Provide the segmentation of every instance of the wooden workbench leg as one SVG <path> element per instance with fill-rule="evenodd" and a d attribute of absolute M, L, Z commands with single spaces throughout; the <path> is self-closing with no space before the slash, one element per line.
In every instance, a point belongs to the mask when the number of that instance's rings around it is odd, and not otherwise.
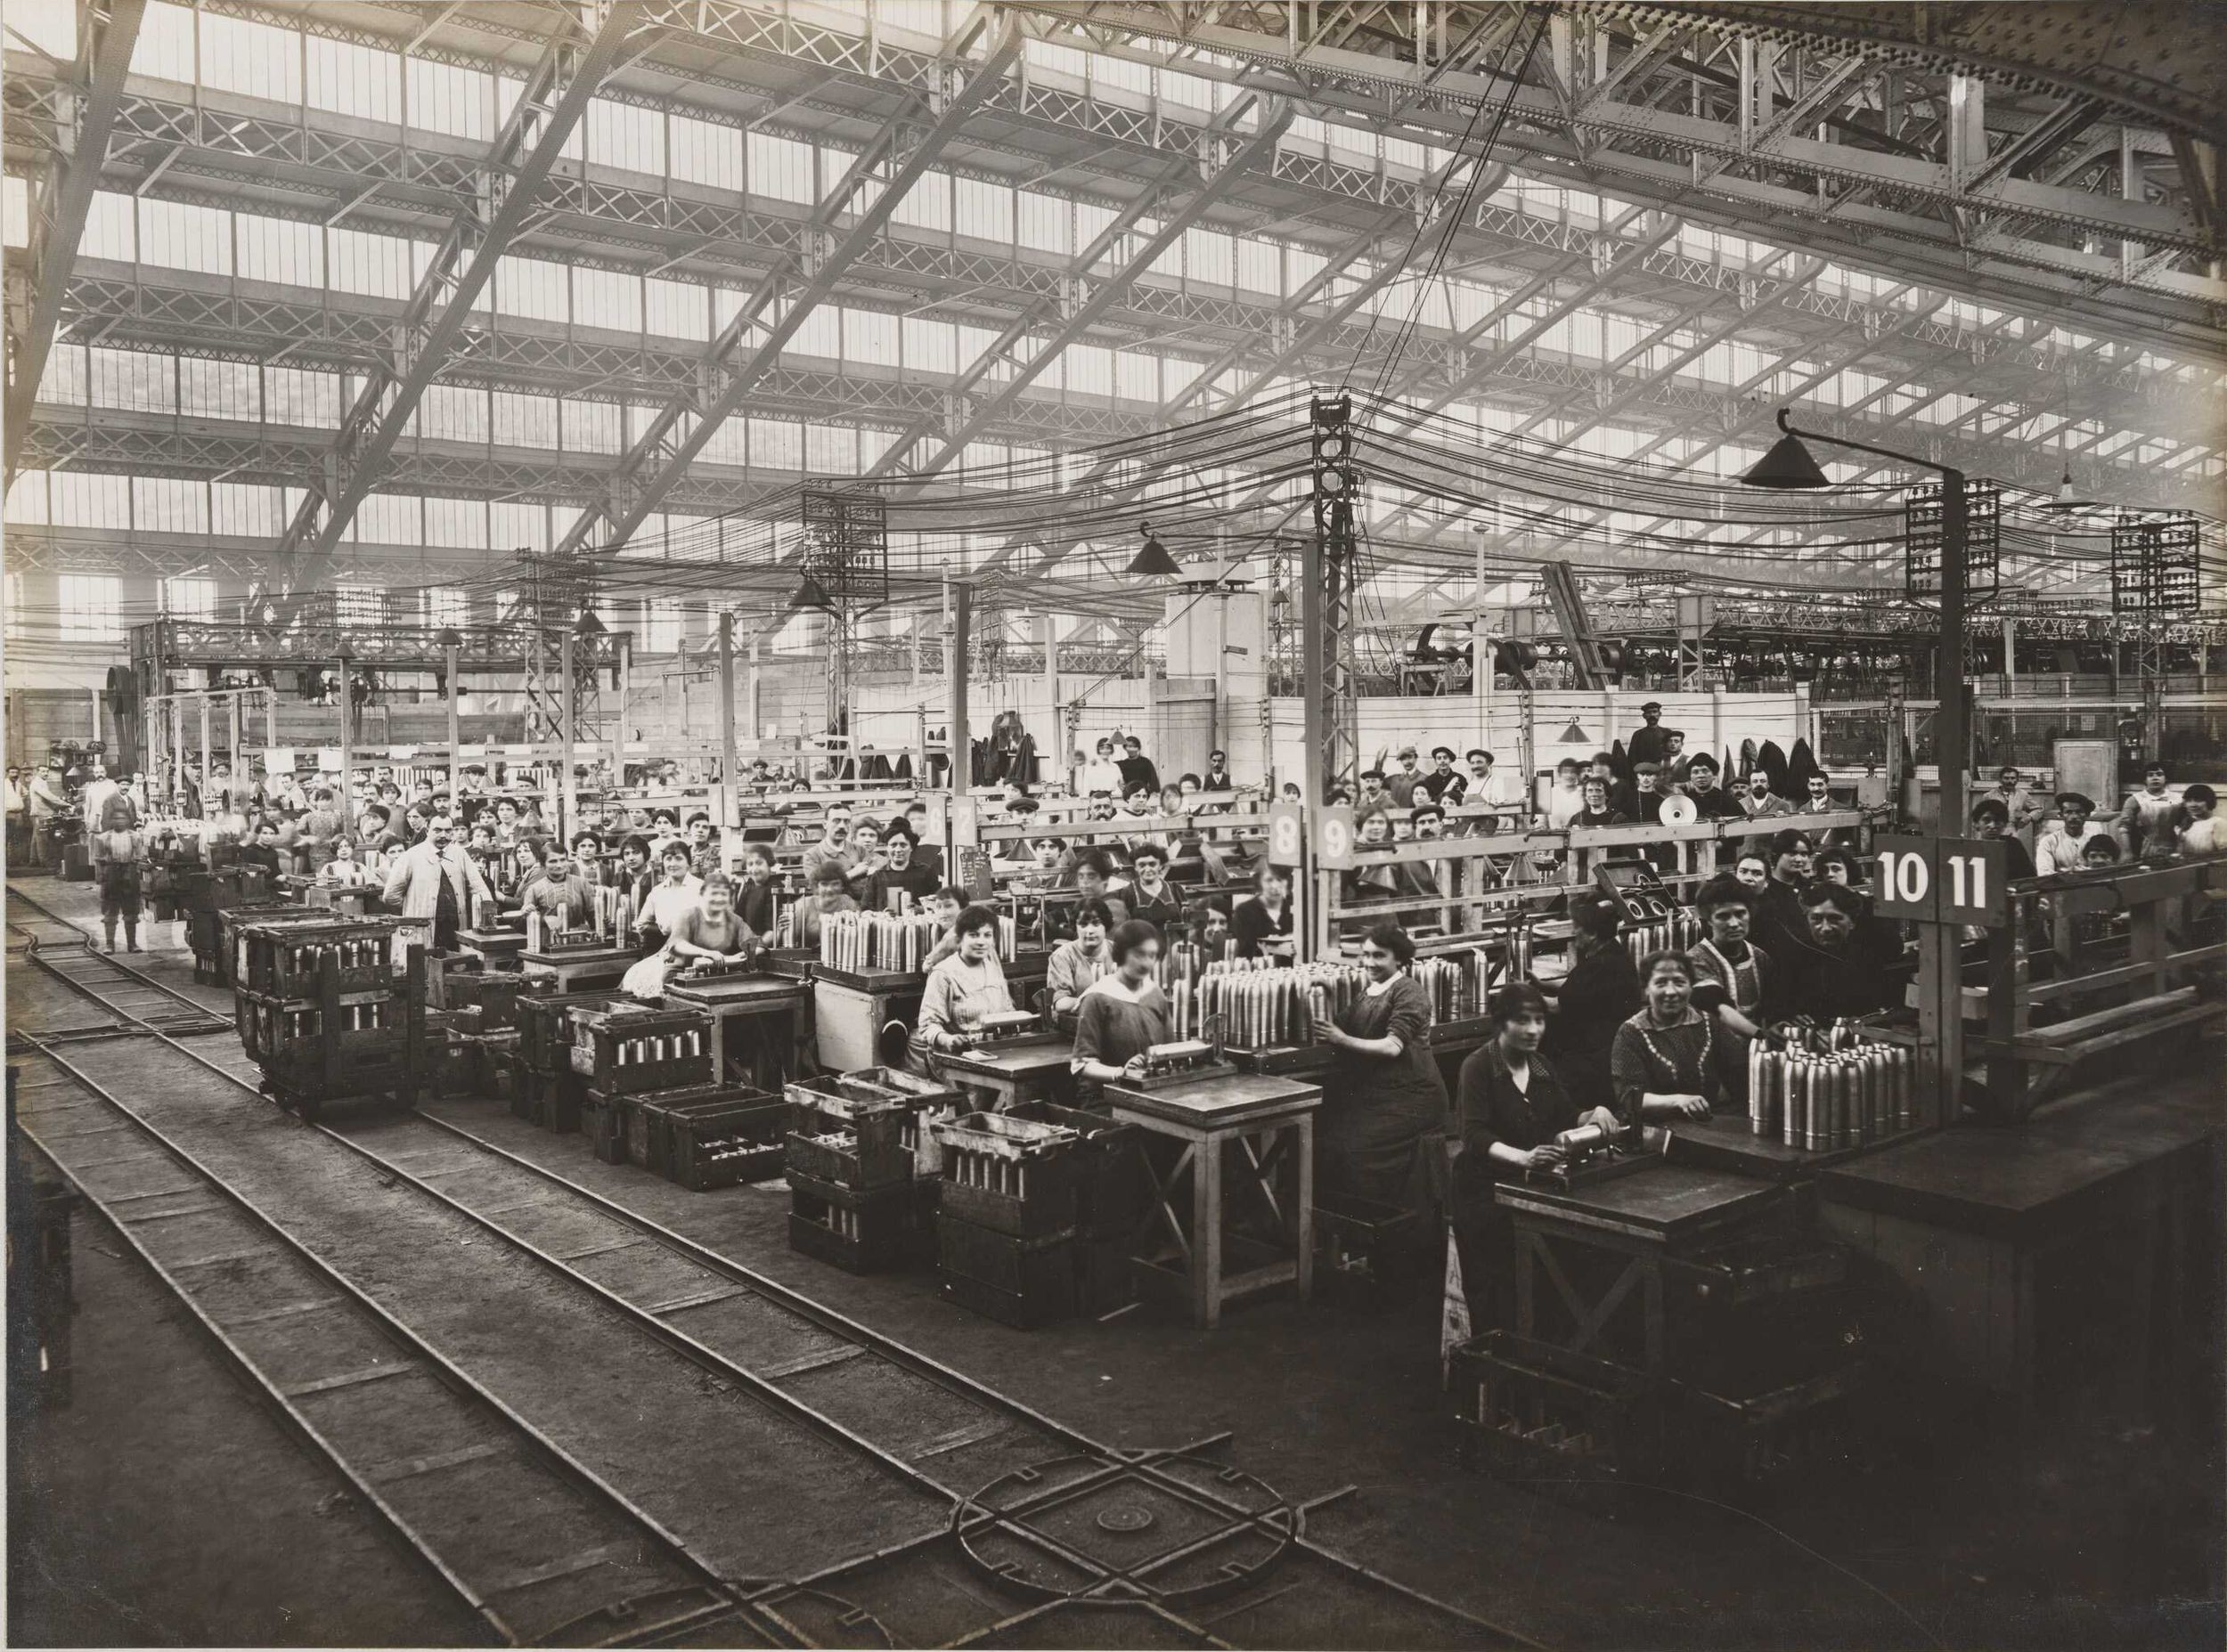
<path fill-rule="evenodd" d="M 1296 1183 L 1293 1192 L 1295 1237 L 1297 1245 L 1296 1271 L 1297 1295 L 1301 1301 L 1310 1300 L 1313 1266 L 1313 1227 L 1312 1187 L 1313 1176 L 1312 1115 L 1302 1115 L 1291 1127 L 1296 1131 Z"/>
<path fill-rule="evenodd" d="M 1665 1298 L 1662 1271 L 1660 1260 L 1651 1255 L 1642 1259 L 1643 1312 L 1644 1315 L 1646 1368 L 1650 1374 L 1660 1374 L 1667 1366 L 1665 1327 Z"/>
<path fill-rule="evenodd" d="M 1191 1168 L 1193 1182 L 1192 1285 L 1194 1322 L 1203 1329 L 1214 1329 L 1218 1323 L 1221 1301 L 1223 1249 L 1223 1223 L 1221 1139 L 1211 1135 L 1195 1145 Z"/>
<path fill-rule="evenodd" d="M 725 1054 L 728 1016 L 716 1009 L 711 1013 L 710 1043 L 712 1082 L 714 1086 L 723 1086 L 726 1081 Z"/>
<path fill-rule="evenodd" d="M 1515 1255 L 1513 1259 L 1515 1270 L 1516 1331 L 1522 1338 L 1535 1337 L 1535 1289 L 1538 1261 L 1537 1248 L 1539 1241 L 1530 1231 L 1519 1230 L 1515 1233 Z"/>

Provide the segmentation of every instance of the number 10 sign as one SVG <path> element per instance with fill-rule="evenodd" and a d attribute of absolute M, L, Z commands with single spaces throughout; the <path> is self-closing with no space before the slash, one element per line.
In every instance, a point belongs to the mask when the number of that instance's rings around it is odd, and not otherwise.
<path fill-rule="evenodd" d="M 1999 840 L 1963 840 L 1907 836 L 1881 836 L 1875 841 L 1876 862 L 1874 907 L 1878 914 L 1949 924 L 2000 926 L 2009 921 L 2004 843 Z"/>

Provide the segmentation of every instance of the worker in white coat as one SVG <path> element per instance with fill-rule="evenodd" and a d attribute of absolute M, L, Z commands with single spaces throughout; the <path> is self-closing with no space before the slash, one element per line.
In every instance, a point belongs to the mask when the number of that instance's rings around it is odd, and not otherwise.
<path fill-rule="evenodd" d="M 455 843 L 453 818 L 443 812 L 430 818 L 426 839 L 397 856 L 382 891 L 387 904 L 399 907 L 401 916 L 432 922 L 435 950 L 447 951 L 455 948 L 457 929 L 472 916 L 475 898 L 492 899 L 491 891 L 475 860 Z"/>

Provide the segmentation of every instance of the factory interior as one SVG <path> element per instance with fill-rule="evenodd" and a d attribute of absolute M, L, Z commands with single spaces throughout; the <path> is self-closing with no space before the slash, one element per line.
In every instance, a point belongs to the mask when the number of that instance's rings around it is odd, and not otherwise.
<path fill-rule="evenodd" d="M 7 0 L 4 36 L 7 1640 L 14 1646 L 2177 1649 L 2227 1633 L 2227 28 L 2208 0 L 1880 4 L 1521 0 Z"/>

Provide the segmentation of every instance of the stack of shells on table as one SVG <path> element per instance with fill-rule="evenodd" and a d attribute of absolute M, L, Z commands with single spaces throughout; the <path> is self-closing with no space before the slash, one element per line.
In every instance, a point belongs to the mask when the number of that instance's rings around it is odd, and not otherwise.
<path fill-rule="evenodd" d="M 829 914 L 822 920 L 819 960 L 828 966 L 856 972 L 869 970 L 916 973 L 926 968 L 926 960 L 942 935 L 934 917 L 919 914 L 861 913 Z M 1000 958 L 1010 959 L 1015 954 L 1016 932 L 1014 920 L 1007 915 L 998 918 L 998 948 Z"/>
<path fill-rule="evenodd" d="M 1843 1019 L 1823 1029 L 1791 1029 L 1772 1039 L 1759 1037 L 1748 1052 L 1749 1114 L 1751 1135 L 1777 1135 L 1784 1146 L 1808 1151 L 1834 1151 L 1874 1143 L 1913 1127 L 1915 1052 L 1908 1047 L 1866 1040 L 1856 1024 Z"/>
<path fill-rule="evenodd" d="M 1357 964 L 1333 962 L 1278 966 L 1262 959 L 1211 962 L 1200 975 L 1163 983 L 1170 997 L 1175 1038 L 1185 1039 L 1219 1036 L 1226 1044 L 1240 1048 L 1310 1044 L 1315 1037 L 1311 989 L 1318 986 L 1326 989 L 1333 1015 L 1355 1002 L 1367 983 L 1366 972 Z"/>

